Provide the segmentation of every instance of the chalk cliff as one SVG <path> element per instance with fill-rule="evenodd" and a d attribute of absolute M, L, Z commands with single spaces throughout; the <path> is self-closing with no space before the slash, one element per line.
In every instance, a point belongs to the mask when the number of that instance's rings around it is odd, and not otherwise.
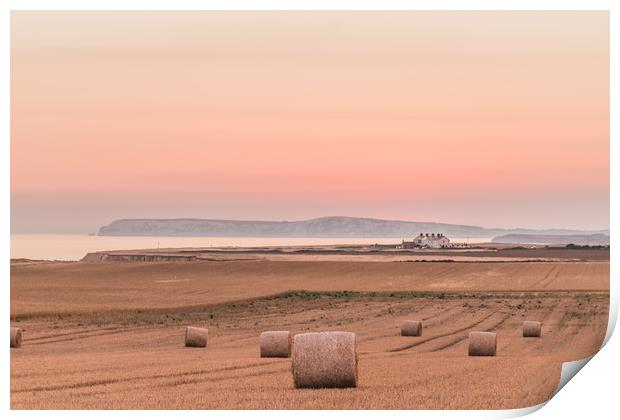
<path fill-rule="evenodd" d="M 601 233 L 606 232 L 590 232 L 567 230 L 498 229 L 492 229 L 475 226 L 425 222 L 403 221 L 348 217 L 323 217 L 314 219 L 298 221 L 262 221 L 199 219 L 120 219 L 100 228 L 98 234 L 104 236 L 184 236 L 239 237 L 297 237 L 388 238 L 410 238 L 422 232 L 441 233 L 453 238 L 482 238 L 511 233 L 525 234 L 540 233 L 555 235 Z"/>

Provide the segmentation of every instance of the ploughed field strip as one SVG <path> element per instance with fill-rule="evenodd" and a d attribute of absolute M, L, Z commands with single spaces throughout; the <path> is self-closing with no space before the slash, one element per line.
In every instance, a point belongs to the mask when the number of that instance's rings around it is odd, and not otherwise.
<path fill-rule="evenodd" d="M 12 325 L 24 329 L 22 347 L 11 352 L 11 408 L 295 408 L 516 408 L 537 404 L 549 398 L 557 386 L 562 362 L 582 358 L 597 351 L 601 344 L 607 327 L 609 294 L 605 292 L 489 292 L 463 293 L 409 292 L 297 291 L 239 301 L 168 309 L 97 311 L 71 314 L 59 313 L 12 315 Z M 358 388 L 346 389 L 294 389 L 290 359 L 260 359 L 259 343 L 261 331 L 290 330 L 293 334 L 318 331 L 351 331 L 357 334 L 359 362 Z M 497 356 L 484 358 L 468 357 L 468 334 L 471 330 L 497 332 Z M 209 327 L 208 348 L 183 347 L 186 325 Z M 422 336 L 400 336 L 400 322 L 406 319 L 422 319 L 424 327 Z M 522 338 L 522 324 L 525 319 L 542 321 L 542 338 Z"/>

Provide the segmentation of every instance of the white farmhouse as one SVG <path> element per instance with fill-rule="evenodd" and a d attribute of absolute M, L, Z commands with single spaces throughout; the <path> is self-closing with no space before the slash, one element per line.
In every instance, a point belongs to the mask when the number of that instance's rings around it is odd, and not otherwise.
<path fill-rule="evenodd" d="M 440 233 L 434 234 L 436 233 L 421 233 L 411 241 L 403 241 L 401 247 L 402 248 L 447 248 L 451 247 L 450 241 L 447 237 Z"/>

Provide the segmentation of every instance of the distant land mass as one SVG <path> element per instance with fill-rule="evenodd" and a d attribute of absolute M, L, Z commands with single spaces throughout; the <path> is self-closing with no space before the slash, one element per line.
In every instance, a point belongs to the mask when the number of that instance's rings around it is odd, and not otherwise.
<path fill-rule="evenodd" d="M 609 234 L 609 230 L 593 231 L 558 229 L 539 230 L 515 228 L 517 229 L 487 228 L 474 226 L 427 222 L 401 221 L 351 217 L 334 216 L 298 221 L 262 221 L 199 219 L 120 219 L 100 228 L 98 232 L 99 236 L 179 236 L 202 237 L 287 237 L 330 238 L 411 238 L 421 233 L 441 233 L 449 237 L 464 238 L 489 238 L 500 235 L 515 234 L 574 235 Z"/>
<path fill-rule="evenodd" d="M 564 245 L 571 244 L 597 246 L 610 244 L 610 236 L 605 234 L 558 235 L 542 234 L 507 234 L 493 238 L 492 242 L 503 243 L 520 243 L 533 244 Z"/>

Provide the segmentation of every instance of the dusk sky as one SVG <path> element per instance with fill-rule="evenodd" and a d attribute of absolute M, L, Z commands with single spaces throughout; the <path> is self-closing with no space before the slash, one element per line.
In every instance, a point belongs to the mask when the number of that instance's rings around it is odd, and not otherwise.
<path fill-rule="evenodd" d="M 216 218 L 270 220 L 294 220 L 335 215 L 508 227 L 605 229 L 609 228 L 609 17 L 607 12 L 13 12 L 11 19 L 11 231 L 89 233 L 117 218 Z"/>

